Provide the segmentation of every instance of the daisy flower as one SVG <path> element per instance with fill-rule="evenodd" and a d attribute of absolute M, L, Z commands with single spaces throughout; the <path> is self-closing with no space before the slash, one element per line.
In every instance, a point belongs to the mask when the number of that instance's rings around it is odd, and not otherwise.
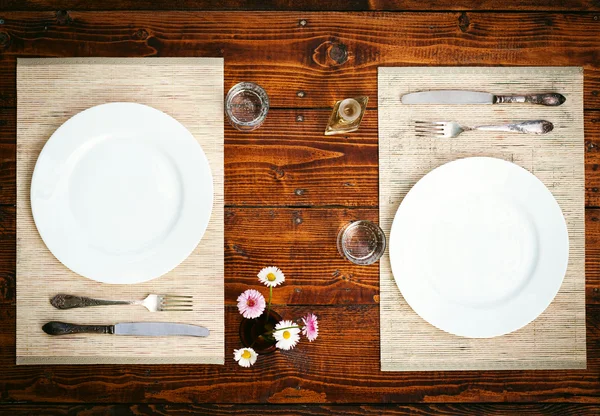
<path fill-rule="evenodd" d="M 235 361 L 237 361 L 240 366 L 244 367 L 248 367 L 252 366 L 256 362 L 258 355 L 252 348 L 244 348 L 240 349 L 234 349 L 234 357 Z"/>
<path fill-rule="evenodd" d="M 285 320 L 278 323 L 275 327 L 273 335 L 277 342 L 276 347 L 280 349 L 287 350 L 293 349 L 300 339 L 300 328 L 290 320 Z"/>
<path fill-rule="evenodd" d="M 274 287 L 284 282 L 285 278 L 284 273 L 278 268 L 273 266 L 271 267 L 266 267 L 261 270 L 258 274 L 259 281 L 269 287 Z"/>
<path fill-rule="evenodd" d="M 305 325 L 302 330 L 302 334 L 306 336 L 309 341 L 310 342 L 314 341 L 318 335 L 318 325 L 317 316 L 311 313 L 310 313 L 301 319 Z"/>
<path fill-rule="evenodd" d="M 237 299 L 238 304 L 237 304 L 239 311 L 244 318 L 251 319 L 261 316 L 264 311 L 266 303 L 264 298 L 262 294 L 256 290 L 252 289 L 248 289 L 241 294 Z"/>

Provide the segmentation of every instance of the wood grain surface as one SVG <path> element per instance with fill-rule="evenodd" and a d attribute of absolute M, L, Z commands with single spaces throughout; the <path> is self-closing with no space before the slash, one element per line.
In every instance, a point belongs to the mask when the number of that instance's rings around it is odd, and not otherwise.
<path fill-rule="evenodd" d="M 374 1 L 324 2 L 179 0 L 174 2 L 141 0 L 107 0 L 99 3 L 76 0 L 0 0 L 0 295 L 0 414 L 284 414 L 539 414 L 576 415 L 597 414 L 600 395 L 600 209 L 600 4 L 597 0 L 441 1 Z M 246 135 L 225 126 L 225 250 L 226 366 L 146 365 L 55 366 L 15 367 L 15 249 L 16 57 L 63 57 L 68 56 L 212 56 L 225 58 L 225 90 L 241 80 L 252 80 L 265 87 L 273 103 L 265 125 Z M 340 225 L 354 218 L 377 218 L 377 66 L 574 65 L 584 67 L 586 234 L 587 371 L 486 371 L 386 373 L 379 372 L 379 304 L 378 265 L 360 268 L 341 261 L 332 242 Z M 242 289 L 256 286 L 255 275 L 259 268 L 274 263 L 286 272 L 287 284 L 275 291 L 276 308 L 286 317 L 311 310 L 320 316 L 322 332 L 317 342 L 300 344 L 294 351 L 272 355 L 272 360 L 261 359 L 253 369 L 240 369 L 231 358 L 232 350 L 239 347 L 235 298 Z M 344 136 L 322 136 L 334 100 L 364 94 L 372 98 L 360 131 Z M 314 10 L 358 10 L 366 13 L 318 13 Z M 283 10 L 287 12 L 240 12 L 245 9 Z M 416 12 L 388 13 L 374 10 L 412 10 Z M 285 404 L 304 403 L 290 410 Z M 389 403 L 421 403 L 395 406 Z"/>
<path fill-rule="evenodd" d="M 224 366 L 161 365 L 82 365 L 14 366 L 14 315 L 13 308 L 2 308 L 0 327 L 3 354 L 0 363 L 3 369 L 2 381 L 3 401 L 47 402 L 140 403 L 202 402 L 242 404 L 252 402 L 277 403 L 325 403 L 486 402 L 575 402 L 593 404 L 599 401 L 598 376 L 600 369 L 600 306 L 587 305 L 588 346 L 588 370 L 419 372 L 393 373 L 379 371 L 379 305 L 361 305 L 287 306 L 277 305 L 276 309 L 286 320 L 311 310 L 320 318 L 320 339 L 312 343 L 302 342 L 293 351 L 276 353 L 270 357 L 261 357 L 251 369 L 241 369 L 233 359 L 232 349 L 240 347 L 238 329 L 241 318 L 235 306 L 226 306 L 226 358 Z"/>
<path fill-rule="evenodd" d="M 377 264 L 369 266 L 357 266 L 345 261 L 339 256 L 335 247 L 335 237 L 340 226 L 348 221 L 359 219 L 378 220 L 378 209 L 286 208 L 226 208 L 225 215 L 225 304 L 233 307 L 240 292 L 249 287 L 262 288 L 257 285 L 256 272 L 266 264 L 277 264 L 291 277 L 274 292 L 274 304 L 281 305 L 372 305 L 379 303 L 379 270 Z M 16 219 L 14 206 L 0 206 L 0 307 L 13 305 L 15 301 L 15 225 Z M 591 305 L 600 305 L 600 209 L 586 209 L 586 304 Z M 276 241 L 272 239 L 274 235 L 283 237 Z M 297 259 L 307 259 L 303 263 Z M 310 257 L 318 260 L 309 261 Z"/>
<path fill-rule="evenodd" d="M 174 2 L 167 0 L 105 0 L 101 2 L 94 2 L 78 0 L 3 0 L 3 8 L 7 10 L 127 10 L 204 10 L 259 11 L 279 10 L 300 11 L 346 11 L 381 10 L 394 11 L 417 10 L 429 11 L 434 10 L 503 10 L 568 11 L 585 11 L 600 10 L 599 2 L 592 0 L 511 0 L 500 2 L 492 0 L 359 0 L 338 1 L 332 0 L 304 0 L 300 1 L 278 0 L 264 0 L 260 1 L 246 0 L 178 0 Z"/>
<path fill-rule="evenodd" d="M 359 131 L 346 136 L 326 136 L 322 134 L 330 113 L 328 109 L 275 109 L 270 111 L 265 122 L 261 128 L 251 133 L 240 133 L 227 124 L 225 128 L 225 204 L 229 206 L 252 207 L 314 207 L 318 206 L 371 207 L 376 208 L 378 203 L 377 126 L 377 112 L 373 109 L 366 112 Z M 0 159 L 0 204 L 14 204 L 16 200 L 15 168 L 16 152 L 16 108 L 0 108 Z M 586 179 L 585 202 L 587 207 L 600 207 L 600 110 L 586 110 L 584 114 L 585 146 L 585 175 Z"/>
<path fill-rule="evenodd" d="M 255 12 L 70 12 L 4 12 L 1 17 L 4 22 L 0 27 L 0 52 L 3 56 L 2 65 L 14 65 L 15 56 L 223 56 L 225 60 L 225 90 L 241 80 L 252 79 L 268 91 L 272 107 L 331 107 L 339 97 L 362 95 L 377 97 L 377 67 L 382 66 L 413 66 L 434 65 L 457 66 L 523 65 L 542 66 L 582 66 L 585 70 L 585 108 L 600 108 L 600 23 L 597 13 L 515 13 L 445 12 L 373 13 Z M 10 76 L 0 80 L 0 89 L 8 91 L 15 85 Z M 375 100 L 369 100 L 370 108 L 376 107 Z"/>
<path fill-rule="evenodd" d="M 285 415 L 290 416 L 305 415 L 309 416 L 356 415 L 421 416 L 425 415 L 454 416 L 490 415 L 495 416 L 539 416 L 540 414 L 562 416 L 597 416 L 600 411 L 600 405 L 592 404 L 578 404 L 547 403 L 543 404 L 417 404 L 395 405 L 348 405 L 302 404 L 291 408 L 287 405 L 254 405 L 170 404 L 101 405 L 87 404 L 44 404 L 43 409 L 34 404 L 24 404 L 0 405 L 0 411 L 13 416 L 33 415 L 38 416 L 71 416 L 75 414 L 89 416 L 103 416 L 109 414 L 113 416 L 166 416 L 175 415 L 182 416 L 204 414 L 218 416 L 235 416 L 239 415 L 254 416 Z"/>
<path fill-rule="evenodd" d="M 587 339 L 588 369 L 579 371 L 496 371 L 384 373 L 379 371 L 379 307 L 376 296 L 370 304 L 345 304 L 341 302 L 328 302 L 329 286 L 321 284 L 315 272 L 297 276 L 292 272 L 287 275 L 293 290 L 315 285 L 313 292 L 322 303 L 308 299 L 299 299 L 294 307 L 287 299 L 277 298 L 275 309 L 285 317 L 293 317 L 310 310 L 320 316 L 321 336 L 315 343 L 302 343 L 293 352 L 277 353 L 269 360 L 260 360 L 251 370 L 242 370 L 231 358 L 232 349 L 239 347 L 238 327 L 240 320 L 233 297 L 237 296 L 236 283 L 229 277 L 237 273 L 226 271 L 226 366 L 109 366 L 14 366 L 14 328 L 15 322 L 14 299 L 5 299 L 0 312 L 0 366 L 3 370 L 1 385 L 5 401 L 83 402 L 92 400 L 97 403 L 126 402 L 255 402 L 283 403 L 336 402 L 348 403 L 365 402 L 445 402 L 468 401 L 516 402 L 555 401 L 597 403 L 600 398 L 598 375 L 600 369 L 600 305 L 587 302 Z M 588 209 L 588 233 L 596 242 L 600 237 L 600 210 Z M 226 246 L 242 232 L 250 238 L 257 234 L 249 227 L 241 230 L 226 225 Z M 12 261 L 12 256 L 4 257 L 4 248 L 13 245 L 7 230 L 0 240 L 1 265 Z M 325 273 L 327 263 L 336 259 L 322 250 L 323 245 L 315 245 L 312 253 L 319 253 Z M 286 228 L 282 223 L 274 223 L 271 228 L 287 235 L 294 226 L 291 220 Z M 233 211 L 257 215 L 271 210 L 239 208 Z M 289 259 L 278 263 L 285 271 L 297 261 Z M 239 273 L 248 277 L 246 287 L 260 288 L 247 273 Z M 6 212 L 6 223 L 10 223 L 12 206 Z M 315 218 L 325 213 L 311 208 Z M 236 385 L 245 385 L 233 394 L 231 390 Z M 597 253 L 593 252 L 590 260 L 598 261 Z M 4 287 L 12 286 L 8 275 Z M 230 254 L 226 252 L 226 264 L 230 263 Z M 283 247 L 293 246 L 293 241 L 288 241 Z M 373 269 L 373 280 L 378 274 Z M 338 209 L 340 217 L 345 210 Z M 598 270 L 598 264 L 589 267 Z M 279 259 L 288 257 L 284 252 Z"/>

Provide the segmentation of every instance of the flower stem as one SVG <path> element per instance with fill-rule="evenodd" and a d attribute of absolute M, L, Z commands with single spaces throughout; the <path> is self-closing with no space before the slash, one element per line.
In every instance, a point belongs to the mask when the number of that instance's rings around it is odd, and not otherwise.
<path fill-rule="evenodd" d="M 268 321 L 270 311 L 271 301 L 272 301 L 273 287 L 271 286 L 269 286 L 269 299 L 266 313 L 265 318 L 265 325 Z"/>
<path fill-rule="evenodd" d="M 300 326 L 296 325 L 294 326 L 287 327 L 276 329 L 275 328 L 272 332 L 271 330 L 271 334 L 274 334 L 276 332 L 288 329 L 293 329 L 295 328 L 300 329 Z"/>

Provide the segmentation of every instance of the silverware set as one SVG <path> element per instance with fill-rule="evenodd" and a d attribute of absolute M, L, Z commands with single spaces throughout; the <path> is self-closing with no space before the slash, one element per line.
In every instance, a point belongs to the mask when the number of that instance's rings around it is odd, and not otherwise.
<path fill-rule="evenodd" d="M 82 325 L 53 321 L 42 326 L 43 331 L 50 335 L 63 335 L 87 333 L 144 336 L 190 336 L 205 337 L 209 335 L 209 330 L 201 326 L 188 324 L 157 322 L 145 322 L 119 323 L 112 325 Z M 49 301 L 56 308 L 62 310 L 98 306 L 125 305 L 133 305 L 144 306 L 149 312 L 193 311 L 193 296 L 186 296 L 151 294 L 141 300 L 109 300 L 62 294 L 58 294 Z"/>
<path fill-rule="evenodd" d="M 502 96 L 483 92 L 452 90 L 441 90 L 437 91 L 427 91 L 411 93 L 402 96 L 400 101 L 404 104 L 493 104 L 526 103 L 547 106 L 559 106 L 567 100 L 563 95 L 556 93 L 550 93 L 523 95 L 512 95 Z M 453 121 L 414 121 L 414 129 L 417 137 L 448 138 L 454 138 L 465 132 L 475 130 L 486 131 L 520 133 L 525 134 L 545 134 L 551 132 L 554 127 L 551 122 L 544 120 L 528 120 L 528 121 L 508 123 L 499 125 L 466 126 Z"/>

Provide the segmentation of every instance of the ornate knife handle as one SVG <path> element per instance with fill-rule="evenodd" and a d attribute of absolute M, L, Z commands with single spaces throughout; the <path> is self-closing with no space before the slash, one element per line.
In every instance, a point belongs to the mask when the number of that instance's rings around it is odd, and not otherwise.
<path fill-rule="evenodd" d="M 130 304 L 130 301 L 119 301 L 107 300 L 95 299 L 87 297 L 74 296 L 65 294 L 58 294 L 51 299 L 50 302 L 55 308 L 60 309 L 67 309 L 85 307 L 107 305 L 121 305 Z"/>
<path fill-rule="evenodd" d="M 503 103 L 526 103 L 543 105 L 548 106 L 558 106 L 564 103 L 566 99 L 563 95 L 556 93 L 546 93 L 544 94 L 522 95 L 500 96 L 494 96 L 494 103 L 502 104 Z"/>
<path fill-rule="evenodd" d="M 59 335 L 76 334 L 85 333 L 108 334 L 114 334 L 115 329 L 114 325 L 80 325 L 53 321 L 45 324 L 42 328 L 44 332 L 50 335 Z"/>

